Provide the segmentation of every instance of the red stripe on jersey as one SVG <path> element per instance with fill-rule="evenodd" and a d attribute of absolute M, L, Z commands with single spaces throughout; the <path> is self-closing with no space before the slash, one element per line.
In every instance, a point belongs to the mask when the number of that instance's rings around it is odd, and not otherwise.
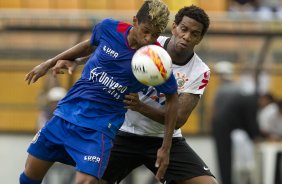
<path fill-rule="evenodd" d="M 210 72 L 208 71 L 204 73 L 204 80 L 203 78 L 201 82 L 204 83 L 200 86 L 199 87 L 198 89 L 202 89 L 206 87 L 208 84 L 210 76 Z"/>
<path fill-rule="evenodd" d="M 161 47 L 164 47 L 157 41 L 153 44 Z"/>
<path fill-rule="evenodd" d="M 127 28 L 131 26 L 131 25 L 124 22 L 120 22 L 117 27 L 117 32 L 124 32 L 122 33 L 126 32 Z"/>

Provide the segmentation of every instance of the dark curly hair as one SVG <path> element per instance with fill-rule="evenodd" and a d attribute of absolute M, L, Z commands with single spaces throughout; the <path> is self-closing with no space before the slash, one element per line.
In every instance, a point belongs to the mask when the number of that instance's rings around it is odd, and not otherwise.
<path fill-rule="evenodd" d="M 192 5 L 183 8 L 179 10 L 175 16 L 175 20 L 174 21 L 178 26 L 180 22 L 181 22 L 184 16 L 186 16 L 195 20 L 203 25 L 203 30 L 201 35 L 203 36 L 207 31 L 209 27 L 210 21 L 208 16 L 204 10 L 194 5 Z"/>

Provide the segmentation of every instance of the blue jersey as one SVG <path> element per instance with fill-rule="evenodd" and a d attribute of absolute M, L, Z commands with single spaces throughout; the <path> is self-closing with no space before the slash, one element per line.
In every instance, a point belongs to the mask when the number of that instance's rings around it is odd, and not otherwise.
<path fill-rule="evenodd" d="M 124 106 L 123 100 L 125 95 L 131 92 L 137 92 L 147 88 L 145 86 L 137 81 L 132 72 L 131 65 L 131 60 L 136 50 L 130 48 L 127 39 L 129 31 L 132 27 L 132 25 L 111 19 L 105 19 L 94 27 L 92 33 L 91 44 L 97 46 L 95 51 L 88 60 L 83 70 L 81 77 L 70 90 L 66 96 L 59 102 L 54 114 L 64 119 L 69 122 L 79 126 L 97 130 L 103 132 L 109 136 L 113 137 L 124 121 L 124 115 L 127 109 Z M 171 94 L 177 91 L 177 84 L 172 74 L 170 78 L 165 84 L 155 87 L 161 92 Z"/>

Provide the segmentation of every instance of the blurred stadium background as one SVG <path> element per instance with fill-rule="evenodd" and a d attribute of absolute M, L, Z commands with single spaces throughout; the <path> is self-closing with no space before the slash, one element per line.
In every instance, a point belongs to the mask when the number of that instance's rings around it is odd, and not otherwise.
<path fill-rule="evenodd" d="M 1 83 L 0 98 L 0 143 L 1 147 L 0 156 L 1 161 L 0 172 L 0 182 L 10 184 L 17 183 L 17 176 L 24 166 L 25 151 L 30 139 L 37 129 L 37 121 L 40 108 L 39 95 L 44 87 L 44 78 L 28 87 L 24 80 L 25 74 L 34 66 L 50 58 L 90 36 L 92 26 L 103 18 L 110 17 L 126 21 L 130 23 L 134 14 L 143 1 L 139 0 L 0 0 L 0 79 Z M 212 70 L 211 80 L 198 106 L 189 119 L 189 123 L 183 127 L 183 132 L 196 148 L 205 161 L 211 166 L 215 175 L 217 167 L 214 158 L 213 147 L 210 138 L 210 127 L 209 123 L 210 111 L 214 94 L 218 84 L 218 75 L 212 71 L 214 64 L 223 60 L 231 61 L 235 66 L 235 73 L 238 80 L 244 73 L 254 77 L 254 88 L 258 89 L 260 73 L 266 75 L 267 79 L 262 86 L 262 90 L 271 91 L 277 98 L 282 98 L 282 17 L 281 12 L 270 12 L 232 10 L 233 2 L 226 0 L 164 0 L 168 5 L 172 13 L 171 21 L 175 12 L 183 6 L 194 4 L 207 11 L 211 19 L 211 26 L 206 36 L 197 48 L 197 52 Z M 71 86 L 78 77 L 80 72 L 78 71 L 73 76 L 63 75 L 59 77 L 60 84 L 67 89 Z M 170 22 L 165 34 L 170 34 Z M 209 154 L 205 150 L 206 146 L 211 149 Z M 282 3 L 278 0 L 280 8 Z M 18 158 L 12 162 L 12 158 Z"/>

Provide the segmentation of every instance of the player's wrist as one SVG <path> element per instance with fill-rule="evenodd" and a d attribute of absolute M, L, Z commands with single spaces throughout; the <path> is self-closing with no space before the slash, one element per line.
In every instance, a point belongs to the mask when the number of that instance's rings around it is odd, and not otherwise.
<path fill-rule="evenodd" d="M 45 62 L 41 64 L 43 64 L 49 69 L 56 65 L 57 62 L 58 61 L 53 59 L 49 59 Z"/>
<path fill-rule="evenodd" d="M 167 150 L 169 152 L 171 148 L 172 142 L 172 140 L 168 141 L 169 140 L 164 140 L 162 146 L 160 147 L 164 150 Z"/>

